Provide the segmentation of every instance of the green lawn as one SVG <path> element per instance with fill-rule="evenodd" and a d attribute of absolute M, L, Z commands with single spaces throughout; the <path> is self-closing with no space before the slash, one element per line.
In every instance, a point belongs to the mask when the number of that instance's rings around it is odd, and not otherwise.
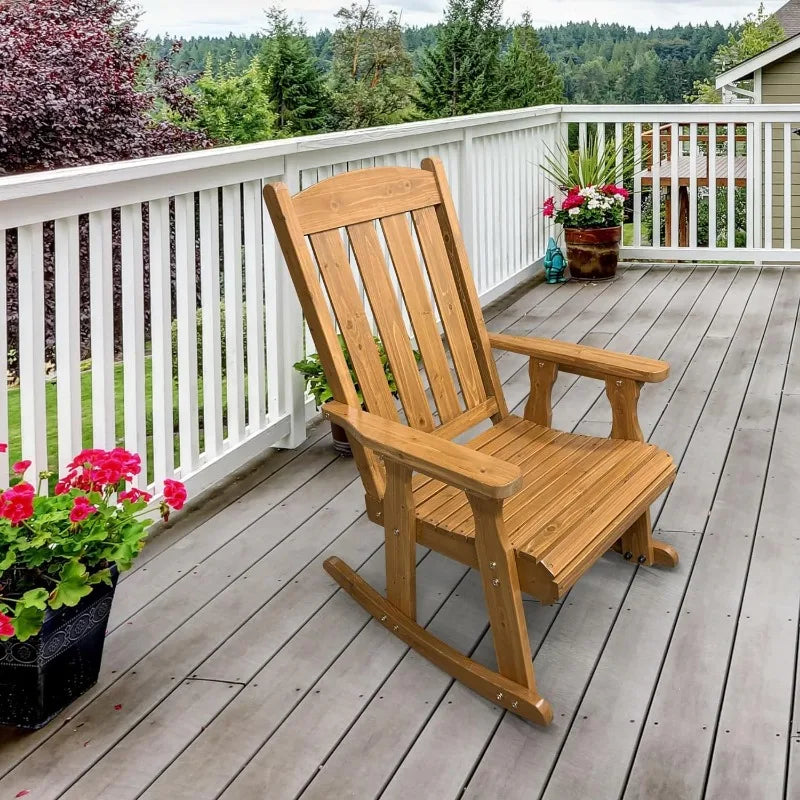
<path fill-rule="evenodd" d="M 57 468 L 57 408 L 56 385 L 55 380 L 46 382 L 45 391 L 47 434 L 48 463 L 51 469 Z M 11 387 L 8 393 L 9 415 L 9 456 L 12 462 L 25 457 L 21 450 L 21 415 L 19 387 Z M 84 447 L 90 447 L 92 443 L 92 390 L 90 364 L 84 364 L 81 374 L 82 438 Z M 151 362 L 148 357 L 145 361 L 145 395 L 147 446 L 148 480 L 153 479 L 152 462 L 152 377 Z M 121 447 L 124 443 L 124 426 L 123 405 L 124 389 L 123 366 L 121 362 L 115 364 L 114 371 L 115 414 L 116 420 L 116 441 Z M 173 417 L 177 428 L 178 413 L 177 402 L 177 380 L 173 386 Z M 174 436 L 175 464 L 179 464 L 179 439 L 177 431 Z M 199 380 L 199 401 L 202 409 L 202 384 Z"/>

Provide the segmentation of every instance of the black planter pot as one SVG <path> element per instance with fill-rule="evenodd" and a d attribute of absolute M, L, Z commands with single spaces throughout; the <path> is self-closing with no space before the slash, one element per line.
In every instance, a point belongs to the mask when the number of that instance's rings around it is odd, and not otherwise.
<path fill-rule="evenodd" d="M 112 587 L 101 583 L 75 607 L 48 610 L 41 632 L 24 643 L 13 638 L 0 643 L 0 724 L 26 729 L 37 729 L 43 726 L 74 700 L 96 683 L 99 673 L 106 630 L 117 579 L 116 568 L 112 570 Z"/>

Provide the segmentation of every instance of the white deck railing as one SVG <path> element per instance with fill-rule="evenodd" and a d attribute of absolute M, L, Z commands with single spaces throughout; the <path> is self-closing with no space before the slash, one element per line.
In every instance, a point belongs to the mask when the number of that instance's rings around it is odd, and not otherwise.
<path fill-rule="evenodd" d="M 273 445 L 295 447 L 305 436 L 305 399 L 301 380 L 291 367 L 304 354 L 305 338 L 301 315 L 261 200 L 263 183 L 282 179 L 294 192 L 338 172 L 376 165 L 414 165 L 429 154 L 443 158 L 463 225 L 481 298 L 486 303 L 532 275 L 553 231 L 539 215 L 544 198 L 552 192 L 538 169 L 545 151 L 566 136 L 585 144 L 588 137 L 615 138 L 641 163 L 635 174 L 625 175 L 636 187 L 625 258 L 799 261 L 799 251 L 792 248 L 792 159 L 780 177 L 787 190 L 775 193 L 774 169 L 767 169 L 778 149 L 792 153 L 800 106 L 736 106 L 568 107 L 550 106 L 303 138 L 0 179 L 0 261 L 18 284 L 17 301 L 6 303 L 6 271 L 0 272 L 0 368 L 16 349 L 19 382 L 0 385 L 0 441 L 11 440 L 10 454 L 0 455 L 0 486 L 7 478 L 9 461 L 23 454 L 34 461 L 30 472 L 61 467 L 84 443 L 106 448 L 119 443 L 144 455 L 146 467 L 142 483 L 159 487 L 164 477 L 179 476 L 197 494 Z M 743 190 L 726 184 L 723 204 L 703 190 L 703 163 L 709 142 L 716 141 L 717 158 L 706 160 L 711 183 L 744 166 L 745 214 L 735 214 Z M 674 159 L 657 170 L 643 171 L 652 139 L 660 152 L 667 141 Z M 684 167 L 686 188 L 668 195 L 665 188 L 679 183 Z M 774 241 L 775 219 L 782 220 L 787 234 Z M 660 231 L 670 205 L 669 243 Z M 738 234 L 743 246 L 726 247 Z M 89 280 L 88 298 L 79 288 Z"/>

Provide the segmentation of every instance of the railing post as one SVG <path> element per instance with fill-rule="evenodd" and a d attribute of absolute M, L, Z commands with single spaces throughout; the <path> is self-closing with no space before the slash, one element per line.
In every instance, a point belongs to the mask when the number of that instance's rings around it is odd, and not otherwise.
<path fill-rule="evenodd" d="M 274 324 L 270 331 L 273 351 L 277 358 L 277 363 L 273 360 L 277 382 L 277 398 L 279 415 L 288 414 L 290 421 L 290 432 L 274 446 L 291 449 L 299 446 L 306 439 L 305 388 L 302 377 L 292 366 L 304 357 L 304 329 L 302 312 L 284 260 L 271 226 L 271 222 L 266 221 L 273 245 L 275 272 L 273 284 L 273 314 Z M 283 179 L 292 195 L 300 190 L 300 171 L 296 155 L 286 155 Z"/>
<path fill-rule="evenodd" d="M 473 131 L 471 127 L 466 127 L 463 132 L 463 137 L 459 167 L 459 186 L 458 211 L 461 222 L 461 227 L 464 234 L 468 257 L 474 269 L 475 263 L 475 211 L 474 204 L 475 200 L 474 179 Z"/>

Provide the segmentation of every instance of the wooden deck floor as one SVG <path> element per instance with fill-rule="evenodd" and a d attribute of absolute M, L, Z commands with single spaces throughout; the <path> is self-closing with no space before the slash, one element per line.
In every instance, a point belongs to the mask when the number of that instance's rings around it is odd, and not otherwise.
<path fill-rule="evenodd" d="M 800 798 L 800 724 L 792 721 L 800 687 L 796 679 L 800 583 L 800 337 L 795 337 L 800 295 L 800 269 L 663 266 L 625 270 L 611 285 L 536 286 L 488 310 L 490 329 L 563 338 L 666 358 L 673 365 L 670 380 L 642 392 L 642 422 L 647 435 L 673 453 L 680 466 L 676 484 L 653 511 L 661 536 L 678 547 L 682 561 L 676 572 L 639 568 L 612 554 L 601 560 L 558 606 L 525 602 L 540 691 L 554 704 L 555 724 L 542 730 L 501 712 L 407 650 L 333 585 L 320 566 L 327 555 L 338 554 L 379 585 L 382 573 L 381 532 L 364 517 L 363 494 L 352 463 L 335 457 L 320 426 L 301 450 L 280 453 L 217 500 L 218 513 L 184 519 L 153 542 L 136 570 L 121 581 L 99 685 L 45 730 L 26 735 L 0 730 L 0 799 L 16 797 L 121 800 L 337 798 L 505 798 L 668 800 L 703 797 L 730 800 Z M 457 564 L 420 551 L 419 616 L 439 635 L 483 661 L 492 657 L 478 577 Z M 558 427 L 606 435 L 611 418 L 599 383 L 561 376 L 554 422 Z M 497 361 L 511 407 L 523 404 L 529 387 L 525 359 L 508 353 Z"/>

